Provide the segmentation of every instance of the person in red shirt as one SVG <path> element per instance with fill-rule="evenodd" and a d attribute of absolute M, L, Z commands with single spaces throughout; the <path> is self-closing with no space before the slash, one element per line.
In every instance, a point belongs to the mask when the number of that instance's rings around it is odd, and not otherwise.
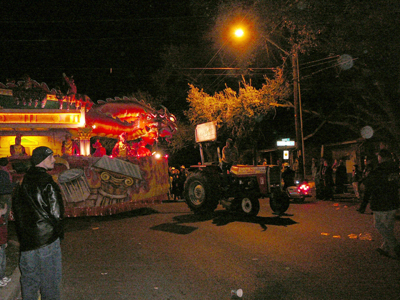
<path fill-rule="evenodd" d="M 106 150 L 102 145 L 99 140 L 98 138 L 96 142 L 93 146 L 96 150 L 93 155 L 95 157 L 101 157 L 105 155 L 106 155 Z"/>

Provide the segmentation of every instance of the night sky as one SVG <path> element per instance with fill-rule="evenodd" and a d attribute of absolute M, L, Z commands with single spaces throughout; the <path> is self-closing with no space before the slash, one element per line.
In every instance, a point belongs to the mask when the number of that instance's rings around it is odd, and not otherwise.
<path fill-rule="evenodd" d="M 202 33 L 198 25 L 203 23 L 204 16 L 191 16 L 186 1 L 75 1 L 54 1 L 47 3 L 41 1 L 34 4 L 26 1 L 13 1 L 2 4 L 0 15 L 1 36 L 0 51 L 0 82 L 5 83 L 8 77 L 19 81 L 25 73 L 40 82 L 45 82 L 52 88 L 62 83 L 62 72 L 74 77 L 79 93 L 86 94 L 94 100 L 125 95 L 139 90 L 152 92 L 151 76 L 161 65 L 160 54 L 164 46 L 196 41 Z"/>
<path fill-rule="evenodd" d="M 6 83 L 7 77 L 20 81 L 25 73 L 39 82 L 46 82 L 50 88 L 63 85 L 63 73 L 74 77 L 79 93 L 88 95 L 93 101 L 129 95 L 138 91 L 148 91 L 154 98 L 160 95 L 151 76 L 164 65 L 161 55 L 166 47 L 188 45 L 199 52 L 195 56 L 202 59 L 194 67 L 205 68 L 215 53 L 215 49 L 209 48 L 207 53 L 198 50 L 205 42 L 205 37 L 214 26 L 215 6 L 218 1 L 189 1 L 161 0 L 134 1 L 130 0 L 76 1 L 38 1 L 34 3 L 24 0 L 3 2 L 0 11 L 0 82 Z M 332 43 L 329 29 L 324 32 L 327 50 L 300 55 L 301 94 L 303 108 L 324 113 L 329 115 L 343 99 L 358 99 L 360 91 L 354 88 L 355 78 L 364 76 L 366 81 L 374 79 L 367 74 L 382 74 L 376 78 L 395 81 L 398 64 L 398 53 L 392 45 L 398 45 L 396 31 L 397 15 L 392 15 L 390 1 L 373 1 L 374 5 L 366 5 L 364 14 L 364 5 L 356 1 L 354 19 L 346 19 L 353 2 L 349 1 L 349 11 L 337 4 L 343 1 L 314 1 L 322 6 L 321 14 L 331 18 L 319 20 L 324 24 L 331 21 Z M 173 78 L 167 83 L 170 87 L 167 101 L 162 104 L 180 118 L 186 104 L 187 77 L 179 81 Z M 286 132 L 293 132 L 293 110 L 281 109 L 271 122 L 265 134 L 272 140 L 287 136 Z M 238 87 L 238 76 L 222 76 L 217 78 L 213 74 L 200 79 L 210 86 L 209 93 L 222 90 L 226 84 L 234 89 Z M 344 140 L 352 138 L 345 136 L 349 131 L 342 127 L 344 133 L 329 129 L 313 137 L 313 141 L 340 139 Z M 344 71 L 332 66 L 340 54 L 350 54 L 355 60 L 355 67 Z M 309 114 L 303 114 L 305 135 L 312 133 L 322 121 Z M 260 84 L 266 71 L 260 71 L 259 76 L 251 78 L 253 84 Z M 222 56 L 213 61 L 213 67 L 224 67 Z M 332 8 L 342 11 L 341 15 L 332 15 Z M 269 53 L 263 57 L 269 58 L 273 48 L 269 45 Z M 387 22 L 387 16 L 393 16 L 393 22 Z M 345 25 L 337 31 L 332 30 L 339 25 Z M 271 62 L 272 67 L 278 65 L 277 60 Z M 207 5 L 213 5 L 208 12 Z M 264 68 L 270 65 L 260 64 Z M 347 110 L 349 105 L 342 105 Z M 196 85 L 200 82 L 190 81 Z M 324 61 L 328 56 L 333 58 Z M 217 88 L 215 82 L 221 84 Z"/>

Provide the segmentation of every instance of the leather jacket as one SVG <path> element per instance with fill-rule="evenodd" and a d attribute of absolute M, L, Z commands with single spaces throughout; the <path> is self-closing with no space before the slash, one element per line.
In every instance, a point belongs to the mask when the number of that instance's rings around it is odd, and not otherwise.
<path fill-rule="evenodd" d="M 20 186 L 18 186 L 14 195 L 12 207 L 21 251 L 28 251 L 37 249 L 52 243 L 59 238 L 63 238 L 63 221 L 64 207 L 60 189 L 58 185 L 54 181 L 51 175 L 47 173 L 45 168 L 33 166 L 26 173 Z"/>

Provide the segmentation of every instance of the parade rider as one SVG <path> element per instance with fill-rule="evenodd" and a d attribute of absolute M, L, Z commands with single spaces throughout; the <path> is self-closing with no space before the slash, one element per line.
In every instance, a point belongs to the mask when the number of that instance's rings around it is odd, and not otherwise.
<path fill-rule="evenodd" d="M 228 172 L 231 168 L 233 164 L 237 163 L 238 159 L 238 150 L 233 144 L 233 140 L 229 137 L 226 141 L 226 145 L 223 147 L 222 152 L 222 157 L 221 161 L 222 163 L 221 168 L 223 173 L 225 188 L 229 183 Z"/>

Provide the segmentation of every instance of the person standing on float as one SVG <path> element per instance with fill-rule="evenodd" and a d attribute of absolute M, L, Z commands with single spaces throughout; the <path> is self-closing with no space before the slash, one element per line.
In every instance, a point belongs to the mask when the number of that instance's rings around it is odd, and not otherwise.
<path fill-rule="evenodd" d="M 129 156 L 131 151 L 130 146 L 127 142 L 126 139 L 126 133 L 124 132 L 119 135 L 119 140 L 115 145 L 112 151 L 112 156 L 115 157 L 127 157 Z"/>
<path fill-rule="evenodd" d="M 15 141 L 15 145 L 11 145 L 10 148 L 10 152 L 11 156 L 26 156 L 27 154 L 24 146 L 22 146 L 21 141 L 21 139 L 22 135 L 18 133 L 16 136 Z"/>

